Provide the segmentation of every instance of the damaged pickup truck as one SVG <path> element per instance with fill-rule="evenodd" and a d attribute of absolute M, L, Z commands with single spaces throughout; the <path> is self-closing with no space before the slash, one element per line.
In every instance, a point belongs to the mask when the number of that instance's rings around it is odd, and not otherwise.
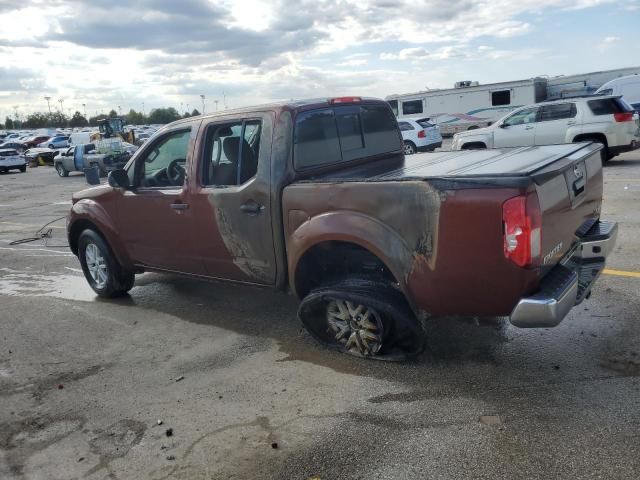
<path fill-rule="evenodd" d="M 68 223 L 70 249 L 78 256 L 87 281 L 100 297 L 122 295 L 133 287 L 135 274 L 150 270 L 289 290 L 301 299 L 298 315 L 310 333 L 324 344 L 354 355 L 381 358 L 404 358 L 420 351 L 424 344 L 424 323 L 430 315 L 507 316 L 517 327 L 553 327 L 589 294 L 616 240 L 617 224 L 600 220 L 603 186 L 599 144 L 588 143 L 506 149 L 427 153 L 404 157 L 401 134 L 390 107 L 382 100 L 349 97 L 262 106 L 185 119 L 167 126 L 133 156 L 124 169 L 110 172 L 108 184 L 75 193 Z"/>

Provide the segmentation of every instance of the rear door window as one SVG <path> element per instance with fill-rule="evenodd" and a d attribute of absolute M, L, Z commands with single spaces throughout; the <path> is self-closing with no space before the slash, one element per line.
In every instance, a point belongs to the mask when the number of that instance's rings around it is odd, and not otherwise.
<path fill-rule="evenodd" d="M 414 130 L 414 129 L 411 124 L 410 124 L 406 122 L 398 122 L 398 124 L 400 128 L 401 131 L 407 131 Z"/>
<path fill-rule="evenodd" d="M 574 103 L 565 103 L 563 104 L 559 104 L 545 105 L 540 107 L 540 111 L 538 121 L 540 122 L 564 119 L 570 118 L 574 118 L 577 112 L 576 107 Z"/>
<path fill-rule="evenodd" d="M 305 169 L 389 153 L 400 149 L 401 140 L 398 131 L 398 124 L 391 110 L 387 107 L 380 105 L 364 105 L 360 106 L 343 106 L 302 112 L 297 115 L 294 133 L 294 165 L 297 170 Z"/>

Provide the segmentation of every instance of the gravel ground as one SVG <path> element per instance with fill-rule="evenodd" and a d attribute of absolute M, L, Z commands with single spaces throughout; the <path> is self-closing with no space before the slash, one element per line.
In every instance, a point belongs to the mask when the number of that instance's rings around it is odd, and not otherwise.
<path fill-rule="evenodd" d="M 638 331 L 640 278 L 606 275 L 599 280 L 591 298 L 575 309 L 557 329 L 518 330 L 504 321 L 442 318 L 429 322 L 428 350 L 414 362 L 398 364 L 362 360 L 330 352 L 317 345 L 297 324 L 295 299 L 285 294 L 151 274 L 140 275 L 129 297 L 116 301 L 97 300 L 82 277 L 77 259 L 65 248 L 64 222 L 54 223 L 48 248 L 38 242 L 11 247 L 8 242 L 31 235 L 43 224 L 67 213 L 71 193 L 84 187 L 82 175 L 59 178 L 51 167 L 39 167 L 22 174 L 0 174 L 0 479 L 313 479 L 640 478 L 640 336 Z M 618 243 L 608 268 L 640 272 L 640 152 L 624 155 L 606 167 L 604 217 L 621 222 Z"/>

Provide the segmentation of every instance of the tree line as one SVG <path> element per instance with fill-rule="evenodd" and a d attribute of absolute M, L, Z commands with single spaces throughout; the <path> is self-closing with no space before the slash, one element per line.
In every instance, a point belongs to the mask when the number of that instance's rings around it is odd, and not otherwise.
<path fill-rule="evenodd" d="M 53 128 L 97 126 L 99 120 L 108 118 L 119 117 L 118 113 L 113 109 L 107 114 L 101 114 L 87 118 L 80 112 L 76 111 L 72 116 L 68 116 L 61 112 L 37 112 L 29 114 L 24 120 L 17 120 L 6 117 L 4 124 L 0 124 L 0 129 L 21 129 L 26 128 L 30 129 L 51 127 Z M 200 115 L 200 112 L 196 108 L 191 112 L 185 112 L 181 115 L 174 107 L 152 109 L 148 115 L 132 109 L 123 117 L 128 124 L 136 125 L 151 124 L 166 124 L 184 118 Z"/>

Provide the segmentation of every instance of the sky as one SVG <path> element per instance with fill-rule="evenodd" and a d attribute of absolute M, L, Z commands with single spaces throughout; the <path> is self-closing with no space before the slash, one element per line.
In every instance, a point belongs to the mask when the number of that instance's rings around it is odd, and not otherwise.
<path fill-rule="evenodd" d="M 285 99 L 349 95 L 384 97 L 391 94 L 450 87 L 458 80 L 475 80 L 485 83 L 640 66 L 640 0 L 217 0 L 0 0 L 0 119 L 48 109 L 45 96 L 51 97 L 51 109 L 62 109 L 66 113 L 78 110 L 90 116 L 114 109 L 127 113 L 130 108 L 148 113 L 152 108 L 172 106 L 182 111 L 202 108 L 201 95 L 205 95 L 205 112 Z"/>

